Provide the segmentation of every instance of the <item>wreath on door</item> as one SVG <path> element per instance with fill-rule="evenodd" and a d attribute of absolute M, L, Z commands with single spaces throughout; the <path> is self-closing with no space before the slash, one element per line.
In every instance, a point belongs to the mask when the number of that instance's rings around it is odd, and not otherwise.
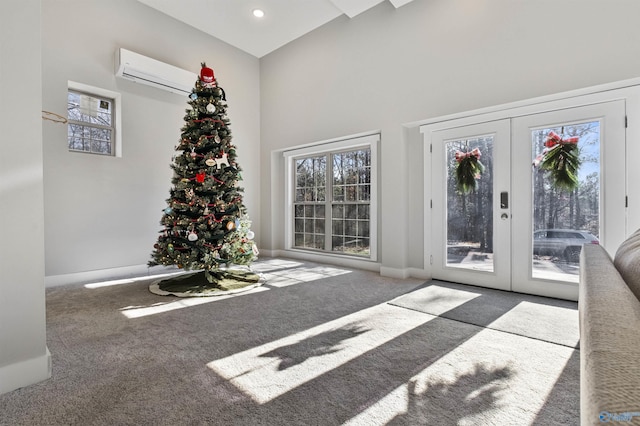
<path fill-rule="evenodd" d="M 455 159 L 457 163 L 455 176 L 458 190 L 462 193 L 466 194 L 477 188 L 477 182 L 484 170 L 484 165 L 480 162 L 481 154 L 479 148 L 475 148 L 470 152 L 455 151 Z"/>
<path fill-rule="evenodd" d="M 565 138 L 552 131 L 550 131 L 545 142 L 545 147 L 541 154 L 537 156 L 534 162 L 534 166 L 548 172 L 552 185 L 559 189 L 570 191 L 575 189 L 579 186 L 578 175 L 578 171 L 581 164 L 578 147 L 579 137 L 571 137 Z"/>

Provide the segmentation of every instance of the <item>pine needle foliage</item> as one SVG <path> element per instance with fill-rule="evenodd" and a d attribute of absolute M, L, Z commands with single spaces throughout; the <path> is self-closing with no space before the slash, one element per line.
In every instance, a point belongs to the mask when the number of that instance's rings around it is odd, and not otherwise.
<path fill-rule="evenodd" d="M 477 180 L 484 170 L 484 166 L 476 156 L 468 156 L 460 160 L 456 169 L 456 178 L 458 190 L 464 194 L 468 194 L 477 188 Z"/>
<path fill-rule="evenodd" d="M 540 169 L 547 171 L 552 184 L 555 187 L 562 190 L 571 191 L 577 188 L 579 184 L 578 176 L 578 172 L 581 162 L 579 155 L 577 144 L 558 144 L 548 151 L 540 163 Z"/>

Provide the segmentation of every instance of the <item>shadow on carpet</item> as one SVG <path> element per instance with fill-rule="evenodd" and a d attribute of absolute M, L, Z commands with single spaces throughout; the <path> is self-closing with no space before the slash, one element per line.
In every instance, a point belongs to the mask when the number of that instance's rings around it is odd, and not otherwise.
<path fill-rule="evenodd" d="M 239 269 L 229 269 L 223 271 L 222 277 L 214 284 L 208 282 L 203 271 L 187 273 L 154 281 L 149 286 L 149 291 L 155 294 L 164 296 L 169 295 L 180 297 L 203 297 L 227 295 L 246 291 L 262 285 L 265 282 L 262 276 L 249 270 Z"/>
<path fill-rule="evenodd" d="M 579 348 L 579 328 L 577 302 L 568 301 L 483 288 L 434 280 L 422 287 L 388 302 L 389 304 L 445 318 L 574 348 Z"/>

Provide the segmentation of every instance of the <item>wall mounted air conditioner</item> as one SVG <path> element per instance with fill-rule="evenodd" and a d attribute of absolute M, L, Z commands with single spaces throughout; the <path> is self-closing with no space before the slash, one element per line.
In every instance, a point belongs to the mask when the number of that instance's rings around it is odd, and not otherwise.
<path fill-rule="evenodd" d="M 125 49 L 121 48 L 116 50 L 115 59 L 115 76 L 143 84 L 148 85 L 175 93 L 185 95 L 190 94 L 198 77 L 196 74 Z"/>

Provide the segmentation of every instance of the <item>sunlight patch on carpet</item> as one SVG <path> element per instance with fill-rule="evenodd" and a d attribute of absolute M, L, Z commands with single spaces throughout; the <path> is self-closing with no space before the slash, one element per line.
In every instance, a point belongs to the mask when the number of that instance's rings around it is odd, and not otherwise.
<path fill-rule="evenodd" d="M 264 260 L 262 259 L 252 264 L 252 269 L 257 272 L 270 272 L 286 270 L 293 269 L 299 267 L 304 266 L 304 262 L 293 261 L 291 260 L 276 258 Z"/>
<path fill-rule="evenodd" d="M 131 284 L 137 282 L 146 280 L 163 278 L 178 275 L 183 273 L 183 271 L 176 272 L 167 273 L 152 275 L 120 279 L 107 280 L 85 284 L 84 287 L 88 289 L 94 289 L 113 286 L 127 284 Z"/>
<path fill-rule="evenodd" d="M 344 269 L 322 265 L 310 267 L 306 266 L 298 267 L 284 271 L 276 271 L 265 273 L 265 277 L 271 286 L 280 287 L 286 287 L 292 285 L 320 280 L 347 274 L 351 273 L 352 271 Z"/>
<path fill-rule="evenodd" d="M 241 297 L 247 295 L 270 290 L 266 287 L 258 287 L 242 293 L 223 295 L 215 297 L 203 297 L 183 298 L 170 302 L 159 302 L 149 306 L 129 306 L 120 309 L 121 313 L 129 319 L 133 319 L 162 313 L 204 304 L 221 301 L 233 297 Z"/>
<path fill-rule="evenodd" d="M 389 302 L 392 305 L 414 310 L 450 319 L 571 347 L 577 347 L 579 340 L 579 327 L 577 303 L 573 302 L 484 288 L 476 288 L 453 283 L 433 281 L 431 284 L 401 296 Z"/>
<path fill-rule="evenodd" d="M 449 424 L 469 425 L 488 424 L 532 424 L 576 349 L 489 329 L 485 329 L 480 332 L 414 376 L 405 384 L 398 387 L 344 424 L 352 426 L 367 424 Z M 575 418 L 576 425 L 580 419 Z"/>
<path fill-rule="evenodd" d="M 403 309 L 397 309 L 384 304 L 371 307 L 281 339 L 208 363 L 208 367 L 229 381 L 259 404 L 264 404 L 366 353 L 407 332 L 432 320 L 434 316 Z"/>

